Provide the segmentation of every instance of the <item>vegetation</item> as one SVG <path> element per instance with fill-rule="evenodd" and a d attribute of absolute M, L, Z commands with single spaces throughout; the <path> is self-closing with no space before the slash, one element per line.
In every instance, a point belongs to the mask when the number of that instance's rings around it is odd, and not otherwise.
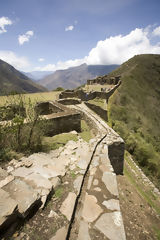
<path fill-rule="evenodd" d="M 61 87 L 57 87 L 56 89 L 53 89 L 53 91 L 64 91 L 65 89 Z"/>
<path fill-rule="evenodd" d="M 134 157 L 134 158 L 143 169 L 157 184 L 160 183 L 160 110 L 159 106 L 160 100 L 160 55 L 139 55 L 129 60 L 116 70 L 109 75 L 121 75 L 122 84 L 121 85 L 109 100 L 108 110 L 109 114 L 109 123 L 122 137 L 126 143 L 126 148 Z"/>
<path fill-rule="evenodd" d="M 78 141 L 78 139 L 76 135 L 71 133 L 61 133 L 63 134 L 59 134 L 52 137 L 44 137 L 43 140 L 42 144 L 43 146 L 43 151 L 46 151 L 58 149 L 59 147 L 63 147 L 67 142 L 71 140 L 74 141 Z"/>
<path fill-rule="evenodd" d="M 80 134 L 81 138 L 87 142 L 89 142 L 89 141 L 92 137 L 92 135 L 89 127 L 85 121 L 83 119 L 81 122 L 81 133 Z"/>
<path fill-rule="evenodd" d="M 46 124 L 34 110 L 34 106 L 30 100 L 28 100 L 28 104 L 23 98 L 23 95 L 16 95 L 16 97 L 9 98 L 6 103 L 6 108 L 4 104 L 2 113 L 1 120 L 9 120 L 7 121 L 1 121 L 0 126 L 0 161 L 8 160 L 12 157 L 18 155 L 15 153 L 23 153 L 28 154 L 32 152 L 36 152 L 42 150 L 42 138 L 45 132 L 46 128 Z M 26 106 L 26 111 L 25 109 Z"/>
<path fill-rule="evenodd" d="M 54 92 L 50 92 L 36 93 L 25 94 L 21 94 L 23 97 L 24 104 L 26 107 L 29 100 L 32 104 L 33 104 L 37 103 L 35 102 L 46 101 L 52 101 L 57 99 L 59 94 L 59 92 L 55 91 Z M 6 96 L 0 96 L 0 106 L 6 106 L 6 105 L 11 103 L 13 98 L 18 101 L 19 95 L 8 95 Z"/>
<path fill-rule="evenodd" d="M 87 101 L 90 103 L 100 107 L 104 109 L 105 110 L 106 110 L 107 104 L 106 105 L 106 100 L 104 99 L 98 98 L 96 98 L 92 100 Z"/>

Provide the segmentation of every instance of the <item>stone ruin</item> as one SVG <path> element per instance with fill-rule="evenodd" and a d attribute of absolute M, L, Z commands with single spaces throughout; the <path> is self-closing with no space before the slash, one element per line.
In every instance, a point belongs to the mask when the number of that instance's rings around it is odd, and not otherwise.
<path fill-rule="evenodd" d="M 110 77 L 107 75 L 103 75 L 105 76 L 101 76 L 91 80 L 87 80 L 87 85 L 92 85 L 96 84 L 105 85 L 103 84 L 117 85 L 120 80 L 120 76 Z"/>
<path fill-rule="evenodd" d="M 69 132 L 74 130 L 78 132 L 82 131 L 81 130 L 81 116 L 79 112 L 73 110 L 68 108 L 61 104 L 55 101 L 48 101 L 46 102 L 41 102 L 36 104 L 35 111 L 36 111 L 41 115 L 42 115 L 43 120 L 45 120 L 48 125 L 46 132 L 46 134 L 51 136 L 65 132 Z"/>
<path fill-rule="evenodd" d="M 81 115 L 77 111 L 70 109 L 59 103 L 54 101 L 47 101 L 45 102 L 40 102 L 36 104 L 35 108 L 35 112 L 37 112 L 40 116 L 41 114 L 41 121 L 45 121 L 47 126 L 45 130 L 45 134 L 51 136 L 65 132 L 69 132 L 74 130 L 78 132 L 82 131 L 81 130 Z M 17 105 L 10 106 L 9 104 L 9 106 L 0 108 L 0 120 L 2 125 L 4 121 L 8 121 L 13 119 L 16 115 L 17 114 L 26 118 L 26 110 L 24 107 L 20 107 Z"/>

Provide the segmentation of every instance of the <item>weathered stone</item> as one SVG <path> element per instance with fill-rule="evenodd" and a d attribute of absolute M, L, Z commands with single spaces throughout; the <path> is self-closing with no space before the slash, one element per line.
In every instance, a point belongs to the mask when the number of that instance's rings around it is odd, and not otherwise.
<path fill-rule="evenodd" d="M 89 176 L 87 187 L 88 191 L 90 189 L 92 184 L 93 178 L 93 176 Z"/>
<path fill-rule="evenodd" d="M 18 203 L 16 202 L 18 201 L 16 201 L 10 197 L 9 193 L 5 191 L 2 189 L 0 189 L 0 229 L 7 226 L 9 224 L 13 222 L 11 221 L 14 221 L 16 216 Z"/>
<path fill-rule="evenodd" d="M 94 157 L 92 161 L 92 166 L 97 167 L 99 164 L 99 157 Z"/>
<path fill-rule="evenodd" d="M 91 222 L 95 221 L 98 217 L 103 211 L 101 207 L 97 204 L 97 200 L 96 197 L 92 195 L 88 195 L 88 194 L 87 192 L 85 196 L 84 203 L 82 213 L 82 215 L 83 219 L 87 222 Z"/>
<path fill-rule="evenodd" d="M 110 240 L 124 240 L 126 239 L 121 214 L 119 211 L 115 211 L 117 212 L 110 213 L 106 213 L 101 216 L 97 221 L 95 225 L 96 228 L 101 232 Z"/>
<path fill-rule="evenodd" d="M 65 240 L 66 239 L 67 231 L 66 227 L 63 227 L 57 231 L 55 236 L 50 239 L 51 240 Z"/>
<path fill-rule="evenodd" d="M 90 167 L 90 175 L 93 176 L 96 172 L 97 168 L 96 167 L 92 167 L 91 169 Z"/>
<path fill-rule="evenodd" d="M 30 168 L 33 164 L 34 163 L 30 160 L 26 158 L 22 158 L 21 161 L 22 159 L 22 165 L 28 168 L 29 166 Z"/>
<path fill-rule="evenodd" d="M 113 173 L 108 172 L 104 172 L 102 178 L 102 180 L 104 183 L 109 192 L 115 196 L 118 196 L 118 190 L 117 186 L 116 175 Z"/>
<path fill-rule="evenodd" d="M 88 224 L 87 222 L 83 221 L 81 221 L 80 224 L 78 236 L 78 239 L 76 240 L 91 240 L 89 233 Z"/>
<path fill-rule="evenodd" d="M 101 188 L 97 187 L 92 190 L 99 192 L 101 191 Z"/>
<path fill-rule="evenodd" d="M 88 163 L 86 159 L 80 159 L 77 164 L 78 167 L 82 169 L 86 169 L 88 165 Z"/>
<path fill-rule="evenodd" d="M 25 177 L 34 172 L 35 171 L 31 168 L 19 167 L 21 168 L 18 168 L 12 172 L 12 174 L 13 176 L 25 178 Z"/>
<path fill-rule="evenodd" d="M 8 174 L 9 173 L 13 171 L 15 169 L 11 166 L 8 166 L 7 169 Z"/>
<path fill-rule="evenodd" d="M 105 201 L 102 203 L 107 209 L 114 211 L 112 210 L 116 211 L 114 210 L 120 211 L 119 200 L 113 199 L 109 199 L 111 200 Z"/>
<path fill-rule="evenodd" d="M 76 194 L 79 194 L 80 188 L 82 183 L 83 177 L 81 174 L 80 176 L 79 176 L 75 179 L 73 183 L 74 187 L 75 191 L 76 189 Z"/>
<path fill-rule="evenodd" d="M 54 189 L 56 189 L 61 183 L 61 181 L 59 177 L 53 177 L 55 178 L 51 178 L 50 181 Z"/>
<path fill-rule="evenodd" d="M 115 173 L 118 174 L 123 174 L 124 159 L 124 155 L 125 145 L 121 138 L 118 142 L 118 140 L 113 142 L 112 143 L 108 145 L 108 155 L 112 165 Z"/>
<path fill-rule="evenodd" d="M 98 179 L 94 179 L 93 184 L 95 186 L 97 186 L 99 182 Z"/>
<path fill-rule="evenodd" d="M 45 178 L 49 179 L 50 178 L 56 177 L 60 175 L 64 176 L 65 175 L 65 171 L 64 169 L 66 168 L 62 167 L 64 168 L 59 168 L 59 166 L 52 166 L 52 165 L 48 167 L 35 166 L 30 169 L 32 169 L 34 173 L 38 173 Z"/>
<path fill-rule="evenodd" d="M 2 179 L 3 181 L 5 177 L 6 178 L 8 175 L 7 171 L 3 169 L 0 167 L 0 182 Z"/>
<path fill-rule="evenodd" d="M 55 211 L 51 210 L 48 216 L 48 218 L 54 218 L 52 217 L 57 218 L 58 218 L 58 215 Z"/>
<path fill-rule="evenodd" d="M 26 217 L 27 216 L 34 205 L 38 204 L 38 199 L 40 203 L 40 198 L 37 192 L 30 186 L 24 182 L 18 179 L 15 179 L 15 180 L 6 185 L 3 189 L 8 192 L 10 193 L 11 198 L 15 200 L 18 204 L 18 209 L 22 217 Z"/>
<path fill-rule="evenodd" d="M 71 192 L 70 191 L 67 197 L 64 202 L 63 202 L 61 207 L 60 210 L 62 214 L 66 216 L 69 221 L 70 221 L 73 211 L 76 198 L 76 194 Z"/>
<path fill-rule="evenodd" d="M 14 180 L 14 176 L 10 175 L 8 176 L 4 179 L 5 180 L 0 181 L 0 188 L 4 187 L 6 185 L 10 182 Z"/>
<path fill-rule="evenodd" d="M 52 185 L 50 181 L 48 179 L 37 173 L 33 173 L 29 175 L 25 178 L 26 181 L 35 188 L 44 188 L 50 190 L 52 189 Z"/>

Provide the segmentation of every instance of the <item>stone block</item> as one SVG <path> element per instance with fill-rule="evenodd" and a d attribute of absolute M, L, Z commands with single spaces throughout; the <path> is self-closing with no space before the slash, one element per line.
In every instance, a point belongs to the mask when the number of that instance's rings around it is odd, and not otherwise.
<path fill-rule="evenodd" d="M 111 163 L 113 167 L 115 173 L 118 174 L 123 174 L 124 161 L 124 157 L 125 145 L 123 141 L 113 141 L 112 143 L 108 144 L 108 155 Z"/>

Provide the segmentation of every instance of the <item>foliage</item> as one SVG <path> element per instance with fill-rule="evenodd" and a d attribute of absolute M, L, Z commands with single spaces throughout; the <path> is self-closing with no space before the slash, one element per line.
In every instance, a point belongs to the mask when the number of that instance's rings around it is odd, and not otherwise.
<path fill-rule="evenodd" d="M 12 156 L 11 152 L 23 152 L 28 153 L 37 151 L 41 150 L 42 144 L 41 144 L 45 129 L 44 126 L 44 121 L 41 120 L 40 116 L 36 114 L 34 110 L 34 106 L 29 99 L 28 104 L 24 99 L 24 95 L 20 95 L 16 96 L 14 95 L 9 97 L 6 103 L 6 110 L 8 105 L 10 106 L 9 111 L 9 116 L 7 115 L 8 113 L 4 111 L 4 116 L 3 116 L 6 121 L 1 121 L 0 126 L 0 160 L 8 160 Z M 28 110 L 24 113 L 25 108 Z M 9 120 L 7 121 L 8 116 Z M 5 110 L 5 105 L 4 108 Z"/>
<path fill-rule="evenodd" d="M 107 106 L 106 101 L 105 99 L 97 98 L 92 99 L 94 100 L 89 100 L 88 102 L 95 105 L 100 107 L 104 109 L 105 111 L 106 109 L 106 104 Z"/>
<path fill-rule="evenodd" d="M 81 138 L 87 142 L 89 142 L 89 141 L 92 137 L 92 135 L 89 127 L 85 121 L 83 120 L 81 120 L 81 133 L 80 134 Z"/>
<path fill-rule="evenodd" d="M 62 87 L 58 87 L 55 89 L 52 90 L 54 91 L 62 91 L 66 90 Z"/>
<path fill-rule="evenodd" d="M 61 133 L 63 134 L 59 134 L 52 137 L 44 137 L 42 143 L 42 147 L 43 151 L 48 151 L 58 149 L 59 147 L 63 147 L 67 142 L 71 140 L 74 141 L 78 141 L 78 139 L 76 135 L 71 133 Z"/>
<path fill-rule="evenodd" d="M 160 93 L 159 89 L 160 79 L 159 75 L 160 69 L 160 55 L 145 55 L 136 56 L 125 63 L 111 74 L 109 75 L 121 75 L 122 84 L 112 96 L 109 100 L 108 109 L 109 124 L 124 138 L 126 144 L 126 148 L 134 157 L 134 158 L 148 175 L 155 180 L 156 183 L 160 182 L 160 120 L 160 110 L 159 106 L 160 100 Z"/>

